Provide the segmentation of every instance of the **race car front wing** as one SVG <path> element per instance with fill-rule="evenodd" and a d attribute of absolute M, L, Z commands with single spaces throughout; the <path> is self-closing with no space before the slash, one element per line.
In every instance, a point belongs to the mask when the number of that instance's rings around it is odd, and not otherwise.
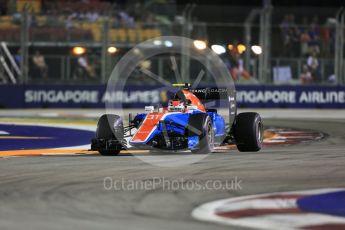
<path fill-rule="evenodd" d="M 109 139 L 103 139 L 93 138 L 91 141 L 91 150 L 93 151 L 112 150 L 125 150 L 126 148 L 126 144 L 127 144 L 125 140 Z"/>

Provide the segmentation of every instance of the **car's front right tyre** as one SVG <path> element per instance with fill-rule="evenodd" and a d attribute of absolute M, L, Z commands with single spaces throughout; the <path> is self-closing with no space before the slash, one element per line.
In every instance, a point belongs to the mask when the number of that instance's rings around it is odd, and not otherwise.
<path fill-rule="evenodd" d="M 108 140 L 115 139 L 121 141 L 124 137 L 124 133 L 123 122 L 120 116 L 113 114 L 104 114 L 99 118 L 96 131 L 96 138 L 99 139 L 103 139 Z M 113 156 L 118 155 L 121 150 L 113 150 L 101 149 L 103 150 L 98 150 L 101 155 L 106 156 Z"/>
<path fill-rule="evenodd" d="M 214 134 L 213 125 L 210 117 L 206 114 L 201 113 L 199 114 L 194 114 L 190 116 L 188 127 L 189 125 L 189 136 L 198 136 L 199 140 L 198 146 L 194 149 L 190 149 L 192 153 L 201 154 L 206 154 L 210 153 L 214 151 Z"/>

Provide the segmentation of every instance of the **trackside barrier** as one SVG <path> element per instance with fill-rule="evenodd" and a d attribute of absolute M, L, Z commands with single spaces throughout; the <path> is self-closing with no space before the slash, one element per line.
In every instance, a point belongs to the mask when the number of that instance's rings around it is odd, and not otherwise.
<path fill-rule="evenodd" d="M 106 102 L 111 103 L 115 106 L 121 106 L 125 108 L 143 108 L 147 105 L 153 105 L 161 103 L 166 103 L 167 97 L 167 93 L 156 86 L 141 87 L 135 86 L 112 92 L 106 92 L 106 85 L 53 85 L 49 86 L 45 85 L 0 85 L 0 108 L 104 108 Z M 237 102 L 239 107 L 252 108 L 345 108 L 345 86 L 270 86 L 266 85 L 258 86 L 245 86 L 241 85 L 236 87 L 237 93 Z"/>

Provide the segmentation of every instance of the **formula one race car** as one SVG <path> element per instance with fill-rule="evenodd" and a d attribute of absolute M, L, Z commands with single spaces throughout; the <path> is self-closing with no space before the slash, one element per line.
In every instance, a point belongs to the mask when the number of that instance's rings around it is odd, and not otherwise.
<path fill-rule="evenodd" d="M 263 128 L 261 117 L 256 113 L 241 113 L 236 116 L 232 124 L 226 124 L 224 118 L 218 113 L 216 109 L 206 109 L 197 96 L 190 91 L 187 84 L 182 84 L 186 86 L 178 90 L 169 102 L 167 107 L 162 107 L 155 110 L 154 106 L 145 106 L 145 113 L 138 113 L 133 120 L 130 114 L 129 119 L 129 125 L 124 127 L 122 117 L 112 114 L 104 114 L 99 119 L 96 132 L 96 137 L 92 139 L 91 150 L 98 151 L 102 155 L 117 155 L 120 151 L 129 147 L 141 149 L 153 149 L 170 150 L 175 151 L 188 149 L 194 153 L 209 153 L 214 151 L 214 147 L 227 143 L 235 143 L 239 151 L 258 151 L 261 149 L 263 137 Z M 179 83 L 174 86 L 181 86 Z"/>

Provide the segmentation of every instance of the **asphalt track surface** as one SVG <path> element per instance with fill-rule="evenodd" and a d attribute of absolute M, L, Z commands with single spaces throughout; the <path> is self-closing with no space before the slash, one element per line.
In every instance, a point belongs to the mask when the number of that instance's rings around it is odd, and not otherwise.
<path fill-rule="evenodd" d="M 213 154 L 196 163 L 179 167 L 159 167 L 146 163 L 131 155 L 125 155 L 117 157 L 102 157 L 98 155 L 86 155 L 0 158 L 0 229 L 146 229 L 150 230 L 155 229 L 240 229 L 240 228 L 199 221 L 192 218 L 191 213 L 193 209 L 203 203 L 217 199 L 256 194 L 322 188 L 345 187 L 345 169 L 345 119 L 313 118 L 294 118 L 290 119 L 278 118 L 266 118 L 264 122 L 266 126 L 285 127 L 316 130 L 328 134 L 323 140 L 286 146 L 281 145 L 268 147 L 257 153 L 241 153 L 235 150 Z M 168 181 L 181 180 L 205 183 L 209 180 L 219 180 L 223 182 L 237 178 L 241 181 L 241 189 L 211 190 L 168 189 L 157 187 L 153 190 L 140 189 L 135 191 L 108 189 L 104 188 L 104 179 L 107 177 L 117 180 L 144 182 L 157 177 Z"/>

